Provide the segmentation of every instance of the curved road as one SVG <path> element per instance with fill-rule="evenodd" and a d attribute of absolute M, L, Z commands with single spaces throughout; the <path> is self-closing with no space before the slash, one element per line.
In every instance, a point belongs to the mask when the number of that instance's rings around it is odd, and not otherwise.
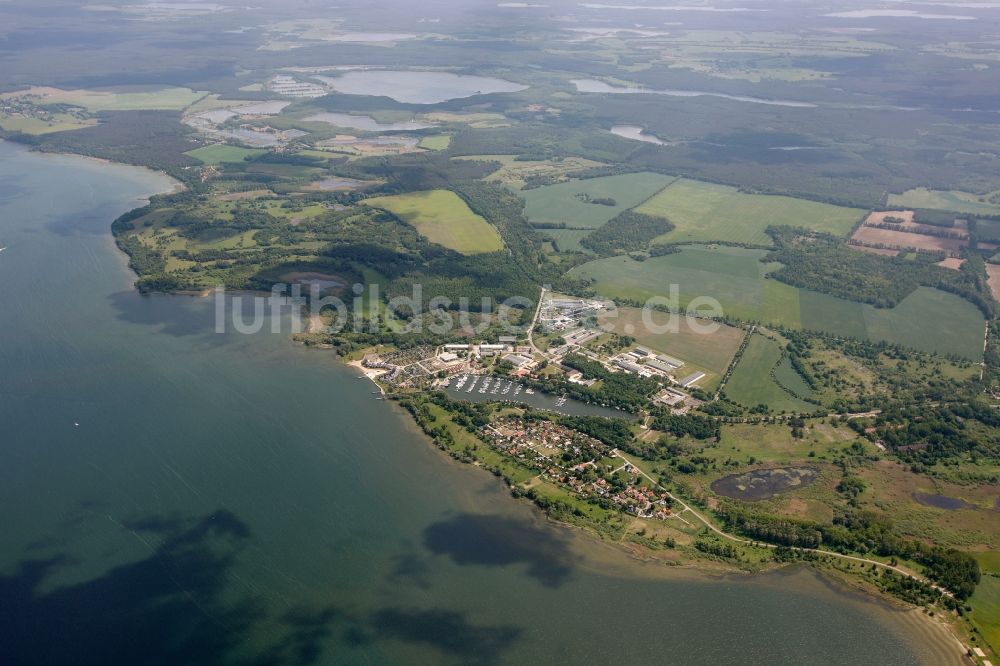
<path fill-rule="evenodd" d="M 662 490 L 674 501 L 681 505 L 685 511 L 689 512 L 714 533 L 730 541 L 745 544 L 758 544 L 766 548 L 777 549 L 777 545 L 743 538 L 727 533 L 716 526 L 709 520 L 682 500 L 678 498 L 660 484 L 615 448 L 611 453 L 633 467 L 656 487 Z M 794 550 L 830 556 L 876 566 L 896 572 L 929 585 L 937 591 L 948 596 L 954 596 L 949 591 L 931 582 L 925 577 L 893 565 L 874 560 L 820 549 L 800 547 L 790 547 Z"/>

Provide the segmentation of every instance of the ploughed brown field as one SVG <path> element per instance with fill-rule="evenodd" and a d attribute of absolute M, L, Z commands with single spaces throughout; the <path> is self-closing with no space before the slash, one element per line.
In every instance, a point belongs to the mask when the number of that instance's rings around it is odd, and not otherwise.
<path fill-rule="evenodd" d="M 943 228 L 914 222 L 912 211 L 872 212 L 850 238 L 856 247 L 868 251 L 877 250 L 912 249 L 936 252 L 940 251 L 952 254 L 957 253 L 968 244 L 968 232 L 959 224 L 951 230 L 961 236 L 956 238 L 946 238 L 928 234 L 942 231 Z M 873 226 L 884 223 L 895 224 L 906 230 L 884 229 Z M 889 254 L 889 252 L 879 251 L 878 254 Z"/>
<path fill-rule="evenodd" d="M 988 276 L 988 283 L 995 298 L 1000 298 L 1000 265 L 990 263 L 986 263 L 986 268 Z"/>

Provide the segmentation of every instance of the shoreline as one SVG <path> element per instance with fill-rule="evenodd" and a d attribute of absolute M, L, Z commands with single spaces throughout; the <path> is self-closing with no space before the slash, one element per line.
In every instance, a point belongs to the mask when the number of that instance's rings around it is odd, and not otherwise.
<path fill-rule="evenodd" d="M 864 587 L 863 581 L 833 574 L 820 567 L 806 563 L 770 567 L 758 572 L 749 572 L 727 565 L 714 569 L 693 561 L 671 566 L 662 559 L 649 556 L 643 547 L 637 544 L 630 548 L 621 543 L 612 543 L 582 526 L 569 523 L 554 518 L 530 501 L 522 502 L 517 498 L 509 497 L 518 504 L 530 507 L 537 517 L 549 526 L 564 531 L 567 527 L 575 542 L 585 543 L 587 550 L 600 548 L 614 554 L 615 559 L 628 561 L 628 567 L 617 566 L 614 575 L 645 578 L 669 577 L 675 579 L 686 577 L 723 583 L 734 578 L 761 578 L 780 575 L 791 567 L 801 567 L 832 583 L 839 580 L 845 588 L 839 591 L 845 594 L 854 589 L 867 602 L 896 608 L 897 612 L 910 614 L 936 635 L 932 641 L 946 651 L 956 655 L 955 664 L 971 663 L 965 656 L 965 646 L 960 637 L 943 621 L 928 616 L 917 607 L 895 606 L 906 603 L 887 595 Z M 165 177 L 174 189 L 152 193 L 142 200 L 148 202 L 151 196 L 187 190 L 183 183 L 161 170 L 75 153 L 37 150 L 27 144 L 7 139 L 0 139 L 22 147 L 35 154 L 80 158 L 115 167 L 126 167 Z M 359 371 L 376 385 L 382 398 L 387 393 L 375 379 L 385 372 L 364 368 L 359 361 L 341 361 L 342 365 Z M 410 415 L 406 414 L 405 421 L 441 454 L 445 453 Z M 657 570 L 653 576 L 639 574 L 639 567 Z M 175 295 L 204 296 L 204 292 L 190 293 Z M 457 464 L 468 464 L 445 455 Z M 609 575 L 608 569 L 599 569 L 602 574 Z M 114 239 L 109 226 L 109 238 Z M 510 490 L 504 483 L 503 489 Z M 604 559 L 596 558 L 595 563 Z"/>
<path fill-rule="evenodd" d="M 165 194 L 174 194 L 186 191 L 188 187 L 184 183 L 165 171 L 145 166 L 113 161 L 105 158 L 71 152 L 42 150 L 37 146 L 12 139 L 0 137 L 0 143 L 7 143 L 25 148 L 29 152 L 38 155 L 57 156 L 68 157 L 90 161 L 98 164 L 116 167 L 126 167 L 136 169 L 165 178 L 171 183 L 171 190 L 158 191 L 150 194 L 142 200 L 149 202 L 149 197 Z"/>
<path fill-rule="evenodd" d="M 917 651 L 922 655 L 932 651 L 935 659 L 920 663 L 966 665 L 973 663 L 967 657 L 967 647 L 947 623 L 926 614 L 921 608 L 884 593 L 865 581 L 829 565 L 806 561 L 775 563 L 759 571 L 748 571 L 724 562 L 684 558 L 674 563 L 639 544 L 610 540 L 586 526 L 563 521 L 553 516 L 525 497 L 513 498 L 504 480 L 490 473 L 485 478 L 494 480 L 499 491 L 530 514 L 533 526 L 557 533 L 567 540 L 576 559 L 572 565 L 593 574 L 631 580 L 662 581 L 683 581 L 721 585 L 741 583 L 787 588 L 781 579 L 798 574 L 808 574 L 837 596 L 861 606 L 889 621 L 899 637 L 924 643 L 928 649 Z M 424 438 L 432 452 L 449 464 L 489 472 L 480 465 L 454 459 L 427 434 L 407 411 L 392 400 L 391 411 L 403 418 L 408 428 Z M 342 364 L 356 370 L 360 360 Z"/>

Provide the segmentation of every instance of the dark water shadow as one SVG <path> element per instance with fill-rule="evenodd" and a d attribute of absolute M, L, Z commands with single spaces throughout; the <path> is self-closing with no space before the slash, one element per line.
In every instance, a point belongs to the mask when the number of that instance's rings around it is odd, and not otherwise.
<path fill-rule="evenodd" d="M 458 565 L 501 566 L 522 563 L 527 565 L 527 574 L 549 587 L 559 587 L 569 579 L 572 573 L 574 560 L 567 541 L 553 532 L 516 520 L 497 515 L 463 514 L 454 518 L 431 525 L 424 530 L 424 544 L 432 553 L 449 556 Z"/>
<path fill-rule="evenodd" d="M 113 219 L 114 216 L 99 210 L 84 210 L 71 215 L 62 215 L 45 224 L 45 229 L 53 234 L 64 237 L 69 237 L 83 234 L 95 236 L 102 236 L 110 233 L 110 224 L 109 219 Z"/>
<path fill-rule="evenodd" d="M 428 560 L 414 553 L 404 553 L 393 557 L 393 564 L 389 579 L 393 582 L 405 585 L 410 585 L 422 589 L 431 589 L 431 575 L 432 569 Z"/>
<path fill-rule="evenodd" d="M 439 609 L 422 610 L 391 607 L 374 612 L 368 620 L 367 632 L 353 634 L 355 641 L 363 643 L 373 638 L 400 641 L 417 645 L 426 645 L 458 658 L 465 664 L 493 664 L 520 638 L 523 629 L 510 625 L 473 625 L 464 613 Z"/>
<path fill-rule="evenodd" d="M 200 665 L 232 663 L 251 664 L 311 664 L 320 659 L 322 641 L 335 614 L 331 611 L 290 613 L 276 620 L 285 633 L 251 660 L 237 655 L 266 614 L 256 601 L 224 601 L 222 596 L 237 556 L 251 537 L 249 527 L 232 513 L 221 511 L 198 519 L 152 516 L 125 523 L 125 527 L 155 546 L 147 558 L 115 567 L 91 580 L 50 589 L 45 584 L 52 575 L 75 564 L 72 556 L 64 553 L 21 561 L 13 574 L 0 576 L 0 663 L 7 664 Z"/>
<path fill-rule="evenodd" d="M 159 332 L 175 337 L 198 337 L 200 341 L 215 345 L 225 344 L 227 336 L 215 333 L 214 310 L 210 301 L 203 302 L 195 297 L 182 295 L 154 294 L 145 295 L 131 290 L 111 294 L 109 298 L 117 314 L 119 321 L 154 328 Z"/>
<path fill-rule="evenodd" d="M 912 496 L 914 500 L 921 504 L 945 510 L 951 511 L 963 509 L 979 509 L 976 505 L 967 502 L 961 499 L 938 494 L 925 493 L 921 492 L 913 492 Z"/>

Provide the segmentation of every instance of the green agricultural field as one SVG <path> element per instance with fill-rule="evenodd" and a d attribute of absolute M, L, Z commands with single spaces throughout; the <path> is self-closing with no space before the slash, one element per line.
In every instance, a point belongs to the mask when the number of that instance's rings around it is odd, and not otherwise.
<path fill-rule="evenodd" d="M 579 242 L 593 231 L 588 229 L 583 230 L 579 229 L 541 229 L 539 232 L 554 239 L 557 243 L 560 252 L 575 251 L 590 254 L 594 253 L 590 250 L 582 246 Z"/>
<path fill-rule="evenodd" d="M 781 360 L 781 349 L 778 343 L 760 334 L 754 334 L 724 389 L 727 398 L 747 407 L 754 407 L 759 404 L 766 404 L 770 410 L 778 412 L 811 412 L 816 410 L 817 406 L 792 396 L 776 383 L 771 373 Z"/>
<path fill-rule="evenodd" d="M 935 209 L 970 214 L 995 215 L 1000 214 L 1000 191 L 992 192 L 982 195 L 956 190 L 931 190 L 924 188 L 918 188 L 909 190 L 900 194 L 890 194 L 888 200 L 889 206 L 898 206 L 910 208 L 918 208 Z"/>
<path fill-rule="evenodd" d="M 700 331 L 696 325 L 705 322 L 693 321 L 686 317 L 677 317 L 677 331 L 660 332 L 652 331 L 643 321 L 641 308 L 619 307 L 616 313 L 609 313 L 600 319 L 600 323 L 617 333 L 634 337 L 638 343 L 660 353 L 670 355 L 686 363 L 677 373 L 679 378 L 697 371 L 706 371 L 706 378 L 699 385 L 709 390 L 713 389 L 728 368 L 745 335 L 742 329 L 720 324 L 716 331 L 709 333 Z M 669 321 L 670 314 L 658 312 L 649 312 L 653 326 L 665 326 Z"/>
<path fill-rule="evenodd" d="M 588 262 L 569 271 L 571 277 L 593 280 L 595 289 L 603 296 L 644 301 L 654 296 L 669 297 L 672 285 L 677 285 L 679 306 L 684 307 L 697 296 L 709 296 L 718 300 L 725 315 L 747 321 L 756 321 L 865 339 L 889 341 L 932 352 L 951 353 L 973 360 L 981 359 L 985 323 L 978 309 L 960 297 L 930 288 L 919 288 L 893 309 L 881 309 L 816 292 L 796 288 L 766 277 L 770 266 L 761 262 L 765 250 L 703 246 L 686 246 L 677 253 L 640 261 L 625 257 L 609 257 Z"/>
<path fill-rule="evenodd" d="M 774 369 L 774 377 L 779 385 L 796 396 L 803 399 L 811 399 L 813 396 L 813 391 L 802 376 L 795 368 L 790 359 L 786 354 Z"/>
<path fill-rule="evenodd" d="M 155 110 L 183 110 L 206 96 L 205 92 L 194 91 L 188 88 L 174 87 L 154 91 L 134 92 L 114 92 L 90 90 L 75 90 L 52 96 L 44 103 L 59 104 L 68 104 L 85 108 L 90 112 L 107 111 Z"/>
<path fill-rule="evenodd" d="M 669 219 L 677 227 L 654 241 L 658 243 L 709 241 L 770 245 L 771 240 L 764 231 L 771 225 L 785 225 L 800 226 L 845 237 L 866 211 L 782 196 L 745 194 L 732 187 L 685 179 L 675 182 L 636 208 L 637 212 Z"/>
<path fill-rule="evenodd" d="M 978 219 L 976 222 L 976 232 L 981 241 L 990 241 L 995 242 L 1000 241 L 1000 220 L 984 219 Z M 998 261 L 997 256 L 995 255 L 990 260 L 994 262 Z"/>
<path fill-rule="evenodd" d="M 185 154 L 201 161 L 202 163 L 210 165 L 216 165 L 227 162 L 233 163 L 240 162 L 249 157 L 255 157 L 268 151 L 255 149 L 250 149 L 222 144 L 215 144 L 213 145 L 205 146 L 186 152 Z"/>
<path fill-rule="evenodd" d="M 441 134 L 439 135 L 427 136 L 420 139 L 418 147 L 428 150 L 436 151 L 445 150 L 450 146 L 451 140 L 451 136 L 447 134 Z"/>
<path fill-rule="evenodd" d="M 983 638 L 996 651 L 1000 651 L 1000 578 L 995 571 L 991 574 L 983 575 L 974 593 L 969 602 L 973 609 L 973 616 Z"/>
<path fill-rule="evenodd" d="M 656 193 L 672 180 L 669 176 L 651 173 L 628 174 L 570 181 L 524 191 L 520 193 L 526 202 L 525 214 L 533 224 L 555 224 L 564 223 L 570 227 L 596 229 L 621 212 L 639 204 Z M 585 202 L 584 197 L 595 199 L 614 199 L 615 205 Z"/>
<path fill-rule="evenodd" d="M 496 229 L 482 218 L 471 211 L 463 200 L 453 192 L 446 190 L 427 191 L 366 199 L 366 204 L 387 210 L 415 227 L 419 233 L 431 241 L 465 254 L 473 254 L 498 251 L 503 248 L 503 242 Z"/>

